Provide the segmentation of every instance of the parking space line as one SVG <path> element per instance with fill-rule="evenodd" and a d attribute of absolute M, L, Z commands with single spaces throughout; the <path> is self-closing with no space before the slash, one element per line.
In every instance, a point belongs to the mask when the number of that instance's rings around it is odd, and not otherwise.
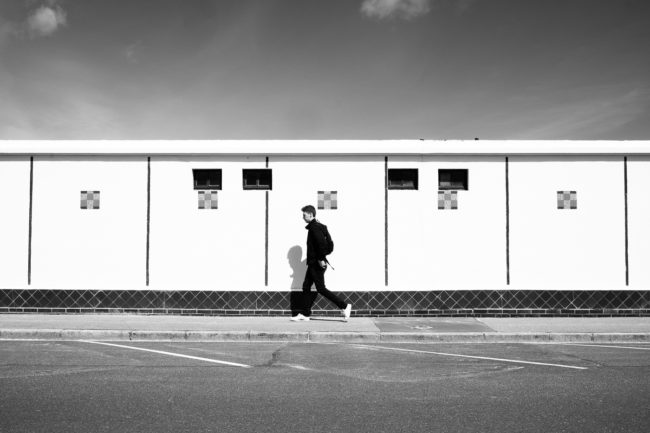
<path fill-rule="evenodd" d="M 407 352 L 428 354 L 432 354 L 436 355 L 458 357 L 505 362 L 536 365 L 575 369 L 582 370 L 587 370 L 587 367 L 583 367 L 548 363 L 510 359 L 475 356 L 438 352 L 398 348 L 364 345 L 350 345 L 354 347 L 363 348 L 374 350 L 390 350 Z"/>
<path fill-rule="evenodd" d="M 275 365 L 284 366 L 291 368 L 303 371 L 313 371 L 313 369 L 299 365 L 291 364 L 280 363 Z"/>
<path fill-rule="evenodd" d="M 650 350 L 650 347 L 632 347 L 628 346 L 606 345 L 591 344 L 569 343 L 550 343 L 548 344 L 563 345 L 579 346 L 586 347 L 590 347 L 613 348 L 628 349 L 637 350 Z"/>
<path fill-rule="evenodd" d="M 231 362 L 213 359 L 187 355 L 169 352 L 143 348 L 132 346 L 123 345 L 111 343 L 102 342 L 87 340 L 77 340 L 81 342 L 102 345 L 117 347 L 148 352 L 184 358 L 219 364 L 239 367 L 248 368 L 252 367 L 249 365 Z"/>

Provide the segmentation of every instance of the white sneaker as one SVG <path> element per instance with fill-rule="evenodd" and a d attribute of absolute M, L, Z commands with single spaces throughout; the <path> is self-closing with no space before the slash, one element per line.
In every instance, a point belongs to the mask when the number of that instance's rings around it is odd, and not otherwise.
<path fill-rule="evenodd" d="M 342 312 L 345 321 L 346 321 L 350 318 L 352 306 L 349 302 L 346 307 Z"/>
<path fill-rule="evenodd" d="M 303 315 L 303 314 L 300 313 L 295 316 L 293 316 L 290 320 L 295 322 L 300 321 L 309 321 L 310 319 L 310 318 Z"/>

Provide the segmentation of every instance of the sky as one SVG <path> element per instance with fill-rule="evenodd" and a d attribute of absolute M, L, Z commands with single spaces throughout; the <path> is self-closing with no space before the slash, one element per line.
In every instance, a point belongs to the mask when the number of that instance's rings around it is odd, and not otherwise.
<path fill-rule="evenodd" d="M 0 0 L 0 139 L 415 139 L 650 140 L 650 0 Z"/>

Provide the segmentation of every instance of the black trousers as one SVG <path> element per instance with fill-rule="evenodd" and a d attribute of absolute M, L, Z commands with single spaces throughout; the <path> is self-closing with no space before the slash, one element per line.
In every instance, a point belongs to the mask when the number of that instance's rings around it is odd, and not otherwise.
<path fill-rule="evenodd" d="M 318 294 L 320 294 L 336 305 L 340 309 L 346 308 L 347 303 L 343 301 L 337 296 L 331 292 L 326 288 L 324 279 L 325 269 L 321 268 L 317 262 L 313 264 L 308 264 L 308 266 L 302 288 L 303 294 L 303 314 L 306 316 L 310 316 L 312 307 L 316 297 L 311 295 L 311 288 L 314 283 Z"/>

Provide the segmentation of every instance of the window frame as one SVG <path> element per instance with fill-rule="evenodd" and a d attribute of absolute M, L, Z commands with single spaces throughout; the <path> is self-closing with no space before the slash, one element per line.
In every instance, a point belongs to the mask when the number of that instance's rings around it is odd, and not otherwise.
<path fill-rule="evenodd" d="M 450 169 L 438 168 L 438 189 L 442 191 L 459 190 L 469 190 L 469 169 Z M 450 186 L 443 186 L 441 183 L 441 175 L 444 171 L 450 174 Z M 461 174 L 460 178 L 460 182 L 458 182 L 457 178 L 454 178 L 454 175 Z"/>
<path fill-rule="evenodd" d="M 389 168 L 387 175 L 387 189 L 392 190 L 419 190 L 419 172 L 418 168 Z M 409 173 L 414 173 L 414 177 L 412 179 L 408 179 L 408 176 L 405 178 L 407 182 L 411 180 L 413 181 L 413 186 L 405 185 L 402 184 L 398 185 L 390 183 L 396 179 L 391 179 L 391 175 L 396 176 L 399 172 L 404 174 Z"/>
<path fill-rule="evenodd" d="M 222 168 L 210 168 L 208 169 L 192 169 L 193 175 L 193 180 L 194 190 L 222 190 L 223 179 L 222 172 Z M 202 173 L 206 173 L 208 172 L 213 172 L 218 173 L 218 185 L 214 185 L 210 183 L 210 179 L 208 179 L 208 184 L 204 186 L 205 185 L 197 185 L 197 175 Z"/>
<path fill-rule="evenodd" d="M 259 168 L 257 169 L 242 169 L 242 188 L 245 190 L 272 190 L 272 169 L 268 168 Z M 261 175 L 257 177 L 258 183 L 255 185 L 247 184 L 248 175 L 253 173 L 258 173 Z M 268 175 L 268 183 L 260 184 L 266 175 Z"/>

